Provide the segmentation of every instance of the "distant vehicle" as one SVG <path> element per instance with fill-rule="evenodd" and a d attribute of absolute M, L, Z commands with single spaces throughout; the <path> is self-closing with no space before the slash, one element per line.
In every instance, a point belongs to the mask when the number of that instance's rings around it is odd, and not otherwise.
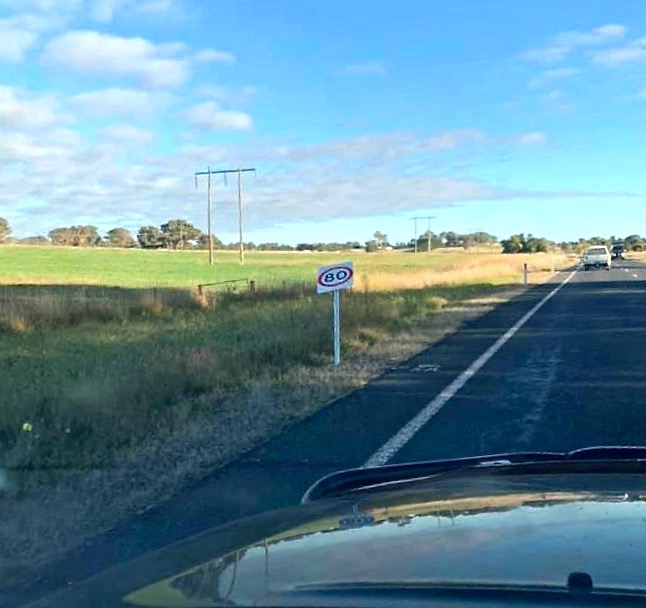
<path fill-rule="evenodd" d="M 606 246 L 594 246 L 587 249 L 583 256 L 583 260 L 584 270 L 588 270 L 591 268 L 597 268 L 604 267 L 609 271 L 611 267 L 611 256 Z"/>
<path fill-rule="evenodd" d="M 597 447 L 566 453 L 514 453 L 339 471 L 319 480 L 306 492 L 301 505 L 264 513 L 210 530 L 76 584 L 71 582 L 62 590 L 32 606 L 88 608 L 98 606 L 162 608 L 270 607 L 381 608 L 408 606 L 431 608 L 470 606 L 485 608 L 626 606 L 646 606 L 646 583 L 643 567 L 646 550 L 646 448 L 635 447 Z"/>
<path fill-rule="evenodd" d="M 612 244 L 611 255 L 612 259 L 625 259 L 625 249 L 623 244 L 619 243 Z"/>

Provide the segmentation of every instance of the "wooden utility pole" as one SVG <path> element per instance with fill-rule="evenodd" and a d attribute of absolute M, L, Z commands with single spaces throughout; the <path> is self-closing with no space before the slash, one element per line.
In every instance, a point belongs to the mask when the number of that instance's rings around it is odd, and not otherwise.
<path fill-rule="evenodd" d="M 206 172 L 198 172 L 194 174 L 195 186 L 197 189 L 197 184 L 198 176 L 207 175 L 207 235 L 209 243 L 209 264 L 213 265 L 214 261 L 212 227 L 212 223 L 211 219 L 212 211 L 211 184 L 211 171 L 209 166 Z"/>
<path fill-rule="evenodd" d="M 209 166 L 208 172 L 195 173 L 196 185 L 197 185 L 197 175 L 208 175 L 207 188 L 208 207 L 207 228 L 209 232 L 208 236 L 210 244 L 210 263 L 213 264 L 212 257 L 211 215 L 211 175 L 219 174 L 223 175 L 226 186 L 226 174 L 237 173 L 238 203 L 238 217 L 239 239 L 239 250 L 240 264 L 244 263 L 243 221 L 242 181 L 242 173 L 249 172 L 256 172 L 256 168 L 244 168 L 230 169 L 211 171 Z"/>
<path fill-rule="evenodd" d="M 241 183 L 241 175 L 242 171 L 238 167 L 237 174 L 238 202 L 238 216 L 239 238 L 239 253 L 240 263 L 243 264 L 244 262 L 244 252 L 243 229 L 243 217 L 242 206 Z"/>
<path fill-rule="evenodd" d="M 412 218 L 415 223 L 415 253 L 417 253 L 417 220 L 421 220 L 425 219 L 428 221 L 427 234 L 427 252 L 430 253 L 432 248 L 431 243 L 430 220 L 435 218 L 435 216 L 425 216 L 421 217 L 416 217 Z"/>

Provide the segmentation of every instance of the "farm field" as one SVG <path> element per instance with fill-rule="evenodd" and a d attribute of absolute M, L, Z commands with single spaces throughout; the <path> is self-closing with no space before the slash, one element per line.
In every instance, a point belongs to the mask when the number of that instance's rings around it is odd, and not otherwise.
<path fill-rule="evenodd" d="M 93 248 L 6 246 L 0 248 L 0 285 L 25 284 L 98 285 L 117 287 L 161 287 L 190 288 L 202 283 L 248 278 L 257 281 L 260 286 L 273 286 L 297 282 L 312 284 L 315 270 L 318 266 L 342 260 L 352 260 L 356 263 L 358 275 L 372 279 L 382 275 L 398 275 L 393 288 L 401 287 L 406 275 L 415 283 L 425 270 L 431 273 L 456 271 L 455 281 L 463 281 L 465 272 L 473 271 L 474 278 L 480 279 L 484 275 L 498 281 L 515 280 L 519 275 L 523 262 L 529 262 L 534 270 L 548 268 L 551 263 L 547 254 L 507 256 L 484 249 L 479 253 L 447 250 L 419 254 L 397 251 L 368 254 L 361 252 L 319 253 L 271 252 L 247 252 L 244 266 L 239 263 L 237 251 L 216 251 L 213 267 L 208 264 L 208 253 L 203 251 L 131 250 Z M 441 282 L 452 279 L 445 275 Z M 433 278 L 429 273 L 426 278 L 432 282 Z"/>
<path fill-rule="evenodd" d="M 144 506 L 152 504 L 345 393 L 360 386 L 389 365 L 406 358 L 459 327 L 463 322 L 520 293 L 521 267 L 527 262 L 532 283 L 551 277 L 552 256 L 457 252 L 352 254 L 250 253 L 241 269 L 235 253 L 217 253 L 214 267 L 208 267 L 206 252 L 91 250 L 45 247 L 0 247 L 0 466 L 8 474 L 13 502 L 5 503 L 0 535 L 7 562 L 17 569 L 38 552 L 63 550 Z M 356 270 L 355 289 L 342 295 L 343 365 L 337 370 L 331 364 L 331 297 L 315 295 L 314 275 L 317 265 L 352 259 Z M 220 291 L 198 295 L 196 284 L 246 277 L 257 282 L 256 293 Z M 24 528 L 9 523 L 30 519 L 33 538 L 25 545 Z M 109 520 L 100 504 L 113 503 Z M 48 511 L 43 512 L 43 491 L 48 493 Z M 569 264 L 565 258 L 556 257 L 556 266 Z"/>

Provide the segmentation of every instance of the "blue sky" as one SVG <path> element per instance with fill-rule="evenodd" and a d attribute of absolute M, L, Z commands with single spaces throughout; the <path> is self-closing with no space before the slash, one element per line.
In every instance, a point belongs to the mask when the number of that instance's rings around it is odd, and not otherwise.
<path fill-rule="evenodd" d="M 205 227 L 205 181 L 195 190 L 191 175 L 207 168 L 257 167 L 257 176 L 245 178 L 246 239 L 257 241 L 367 240 L 379 228 L 395 241 L 413 238 L 413 216 L 433 216 L 432 230 L 485 230 L 501 237 L 522 231 L 561 240 L 586 235 L 624 235 L 646 231 L 644 151 L 646 140 L 646 7 L 634 0 L 526 3 L 515 0 L 432 1 L 416 0 L 300 0 L 0 0 L 0 215 L 8 218 L 19 236 L 42 233 L 62 224 L 91 223 L 105 231 L 119 224 L 131 229 L 181 216 Z M 234 182 L 214 181 L 215 231 L 223 240 L 234 240 L 237 223 Z"/>

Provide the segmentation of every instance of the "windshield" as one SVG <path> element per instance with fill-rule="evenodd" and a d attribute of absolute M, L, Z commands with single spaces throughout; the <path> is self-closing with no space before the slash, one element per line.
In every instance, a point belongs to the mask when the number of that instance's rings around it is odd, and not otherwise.
<path fill-rule="evenodd" d="M 40 600 L 64 587 L 77 590 L 108 571 L 197 535 L 282 508 L 300 509 L 302 497 L 321 477 L 342 470 L 504 454 L 562 452 L 593 446 L 646 445 L 644 366 L 646 353 L 646 207 L 641 134 L 646 123 L 646 13 L 638 0 L 578 2 L 498 0 L 301 0 L 0 0 L 0 597 Z M 304 561 L 301 574 L 314 578 L 316 565 Z M 137 575 L 126 568 L 122 583 Z"/>

